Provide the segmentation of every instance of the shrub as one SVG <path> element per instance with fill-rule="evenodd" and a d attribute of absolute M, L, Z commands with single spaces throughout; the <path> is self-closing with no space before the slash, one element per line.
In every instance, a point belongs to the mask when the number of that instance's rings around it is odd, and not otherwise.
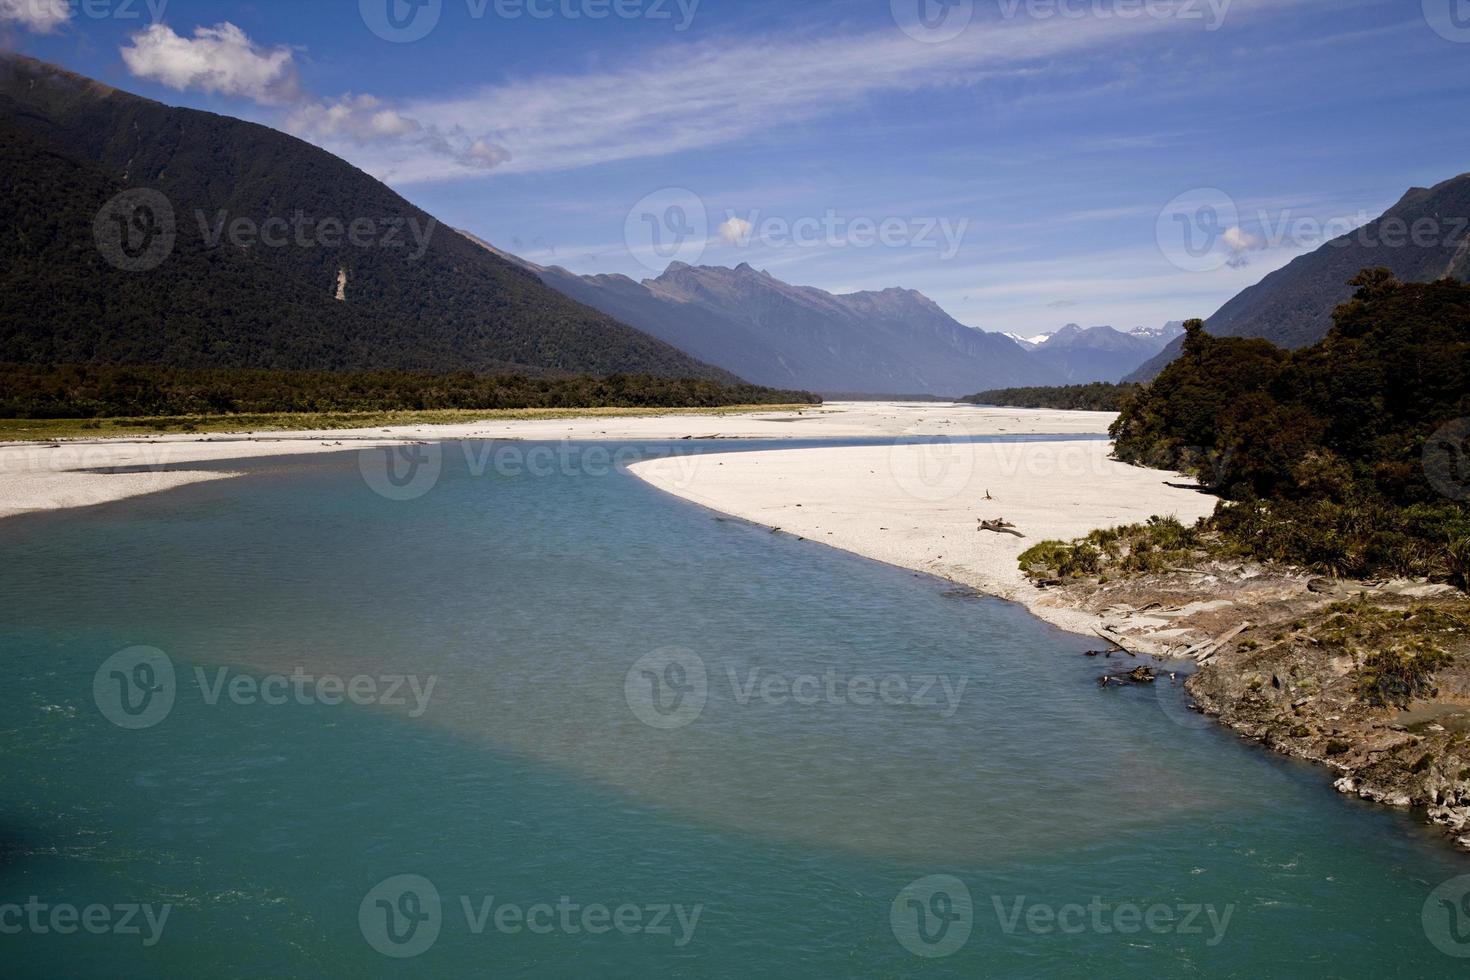
<path fill-rule="evenodd" d="M 1042 579 L 1051 578 L 1066 579 L 1098 574 L 1102 564 L 1102 554 L 1097 548 L 1084 542 L 1072 544 L 1055 541 L 1045 541 L 1023 552 L 1019 559 L 1021 568 L 1029 577 Z"/>
<path fill-rule="evenodd" d="M 1408 708 L 1415 700 L 1437 696 L 1434 678 L 1436 671 L 1454 662 L 1449 655 L 1426 641 L 1411 643 L 1409 649 L 1383 649 L 1369 654 L 1365 663 L 1359 670 L 1355 691 L 1366 704 L 1377 707 Z"/>
<path fill-rule="evenodd" d="M 1181 355 L 1149 385 L 1126 393 L 1112 431 L 1119 460 L 1191 473 L 1230 502 L 1219 509 L 1212 525 L 1239 554 L 1302 565 L 1338 576 L 1401 575 L 1446 579 L 1466 589 L 1470 582 L 1470 509 L 1439 494 L 1448 463 L 1427 450 L 1435 432 L 1451 420 L 1470 417 L 1470 285 L 1449 278 L 1432 283 L 1400 283 L 1386 270 L 1366 270 L 1353 280 L 1358 294 L 1334 313 L 1334 326 L 1322 342 L 1290 353 L 1262 340 L 1209 336 L 1200 321 L 1189 322 Z"/>

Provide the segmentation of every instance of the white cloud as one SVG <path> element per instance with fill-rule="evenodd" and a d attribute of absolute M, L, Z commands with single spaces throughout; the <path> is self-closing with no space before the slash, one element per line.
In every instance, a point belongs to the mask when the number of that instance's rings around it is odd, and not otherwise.
<path fill-rule="evenodd" d="M 483 138 L 476 137 L 457 127 L 448 130 L 426 125 L 389 106 L 373 95 L 348 95 L 339 98 L 322 100 L 306 98 L 291 111 L 284 124 L 291 133 L 322 143 L 345 142 L 357 147 L 384 147 L 389 151 L 414 154 L 460 170 L 483 172 L 505 163 L 510 157 L 507 150 Z"/>
<path fill-rule="evenodd" d="M 1251 262 L 1248 252 L 1263 248 L 1265 243 L 1263 239 L 1236 226 L 1226 230 L 1222 236 L 1222 240 L 1232 253 L 1225 263 L 1232 269 L 1242 269 L 1248 267 Z"/>
<path fill-rule="evenodd" d="M 702 44 L 683 42 L 647 52 L 632 64 L 580 73 L 538 75 L 482 87 L 454 97 L 416 101 L 404 108 L 413 117 L 446 130 L 461 125 L 507 151 L 504 172 L 556 171 L 728 145 L 768 134 L 774 125 L 788 126 L 852 108 L 878 96 L 907 95 L 920 114 L 930 107 L 924 93 L 937 88 L 967 86 L 1002 77 L 1034 77 L 1091 54 L 1125 57 L 1129 43 L 1150 36 L 1203 29 L 1198 19 L 1183 17 L 1087 17 L 1062 20 L 988 20 L 945 44 L 920 44 L 896 29 L 798 39 L 755 36 Z M 468 175 L 442 158 L 429 159 L 399 146 L 355 161 L 369 171 L 399 183 L 447 179 Z M 1322 2 L 1326 0 L 1232 0 L 1232 14 Z"/>
<path fill-rule="evenodd" d="M 71 12 L 68 0 L 0 0 L 0 24 L 15 23 L 37 33 L 50 33 L 70 20 Z"/>
<path fill-rule="evenodd" d="M 460 172 L 482 172 L 505 163 L 511 156 L 504 147 L 458 126 L 429 126 L 371 94 L 347 94 L 337 98 L 317 98 L 302 88 L 293 50 L 285 45 L 270 48 L 254 43 L 243 30 L 227 22 L 211 27 L 197 27 L 192 38 L 185 37 L 158 23 L 134 35 L 120 53 L 131 74 L 180 90 L 195 90 L 255 101 L 262 105 L 288 109 L 282 125 L 291 132 L 321 143 L 345 143 L 356 147 L 379 146 L 387 152 L 408 154 Z"/>
<path fill-rule="evenodd" d="M 419 123 L 386 106 L 380 99 L 370 95 L 348 95 L 335 100 L 308 101 L 295 108 L 287 122 L 288 128 L 300 132 L 311 132 L 320 137 L 348 136 L 360 140 L 406 136 L 420 132 L 423 128 Z"/>
<path fill-rule="evenodd" d="M 741 246 L 748 244 L 753 227 L 749 221 L 733 216 L 719 226 L 719 236 L 726 245 Z"/>
<path fill-rule="evenodd" d="M 1026 70 L 1026 63 L 1125 38 L 1153 24 L 1091 19 L 1066 25 L 1021 23 L 976 30 L 946 45 L 918 44 L 895 30 L 803 41 L 750 38 L 743 42 L 669 47 L 630 66 L 587 74 L 547 75 L 479 88 L 462 97 L 416 102 L 407 108 L 411 115 L 447 127 L 475 121 L 486 128 L 479 133 L 512 154 L 504 169 L 516 172 L 564 170 L 613 161 L 654 157 L 729 144 L 768 131 L 774 119 L 787 126 L 848 108 L 878 94 L 910 93 L 921 102 L 924 89 L 977 83 L 985 78 Z M 385 171 L 402 180 L 428 180 L 462 176 L 437 162 L 398 156 L 372 161 L 370 169 Z"/>
<path fill-rule="evenodd" d="M 1227 247 L 1234 252 L 1241 252 L 1258 249 L 1263 243 L 1261 238 L 1245 231 L 1239 227 L 1232 227 L 1223 234 L 1222 239 Z"/>
<path fill-rule="evenodd" d="M 635 63 L 591 72 L 541 75 L 470 89 L 467 94 L 387 105 L 362 95 L 319 102 L 300 92 L 290 48 L 260 49 L 232 24 L 197 29 L 191 41 L 158 24 L 136 37 L 123 56 L 134 73 L 174 86 L 244 96 L 269 105 L 292 105 L 285 127 L 347 158 L 380 178 L 403 184 L 479 175 L 493 168 L 507 172 L 549 172 L 724 146 L 857 106 L 874 97 L 900 95 L 914 99 L 916 113 L 926 109 L 926 90 L 971 85 L 999 77 L 1032 77 L 1091 54 L 1121 57 L 1134 39 L 1171 31 L 1201 29 L 1196 19 L 1090 17 L 1064 21 L 1024 19 L 987 22 L 944 44 L 920 44 L 895 29 L 797 39 L 756 36 L 705 44 L 680 43 L 645 53 Z M 1232 9 L 1280 7 L 1324 0 L 1234 0 Z"/>
<path fill-rule="evenodd" d="M 284 46 L 268 49 L 254 44 L 241 29 L 226 21 L 213 27 L 197 27 L 192 38 L 181 37 L 164 24 L 154 24 L 133 36 L 121 52 L 129 71 L 136 76 L 156 81 L 178 90 L 192 89 L 234 97 L 242 97 L 267 105 L 287 105 L 302 98 L 292 49 Z"/>
<path fill-rule="evenodd" d="M 479 163 L 487 167 L 495 167 L 509 160 L 511 155 L 506 149 L 495 145 L 483 139 L 478 139 L 470 146 L 465 155 L 470 161 Z"/>

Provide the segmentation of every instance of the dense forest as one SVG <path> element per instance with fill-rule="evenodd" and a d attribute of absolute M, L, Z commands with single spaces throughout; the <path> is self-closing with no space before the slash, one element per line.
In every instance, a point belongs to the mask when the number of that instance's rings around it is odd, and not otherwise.
<path fill-rule="evenodd" d="M 806 392 L 779 391 L 746 384 L 722 385 L 709 380 L 660 378 L 648 375 L 545 377 L 510 375 L 480 376 L 469 373 L 438 375 L 387 372 L 357 373 L 296 372 L 226 369 L 187 369 L 144 366 L 119 367 L 0 365 L 0 419 L 89 419 L 273 413 L 347 412 L 462 409 L 638 407 L 715 407 L 760 404 L 816 404 L 821 400 Z"/>
<path fill-rule="evenodd" d="M 1333 328 L 1322 342 L 1289 353 L 1265 340 L 1211 337 L 1197 320 L 1188 324 L 1182 354 L 1152 383 L 1124 394 L 1121 415 L 1112 428 L 1119 459 L 1193 474 L 1225 498 L 1211 523 L 1235 546 L 1256 557 L 1298 563 L 1335 574 L 1362 576 L 1385 574 L 1463 578 L 1470 559 L 1470 463 L 1470 285 L 1449 279 L 1431 283 L 1401 283 L 1386 269 L 1370 269 L 1351 280 L 1357 294 L 1335 311 Z"/>
<path fill-rule="evenodd" d="M 553 291 L 534 276 L 439 223 L 379 182 L 321 149 L 262 126 L 205 112 L 165 107 L 27 58 L 0 52 L 0 325 L 0 362 L 134 364 L 271 370 L 601 374 L 620 372 L 735 383 L 738 379 Z"/>
<path fill-rule="evenodd" d="M 973 404 L 1009 407 L 1116 412 L 1120 410 L 1124 395 L 1137 386 L 1099 382 L 1087 384 L 1058 387 L 1026 387 L 991 390 L 967 397 L 962 401 Z"/>

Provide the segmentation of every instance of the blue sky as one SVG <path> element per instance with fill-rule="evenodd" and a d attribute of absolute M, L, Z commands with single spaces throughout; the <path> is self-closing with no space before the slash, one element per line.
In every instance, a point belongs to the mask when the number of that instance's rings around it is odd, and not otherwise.
<path fill-rule="evenodd" d="M 1407 190 L 1470 170 L 1465 110 L 1470 89 L 1470 0 L 412 0 L 256 0 L 0 0 L 0 33 L 8 45 L 157 100 L 249 118 L 308 138 L 383 179 L 435 216 L 540 263 L 647 278 L 673 259 L 725 266 L 746 262 L 786 280 L 841 292 L 899 286 L 922 290 L 967 325 L 1032 335 L 1072 322 L 1130 327 L 1210 314 L 1232 295 L 1321 241 L 1385 210 Z"/>

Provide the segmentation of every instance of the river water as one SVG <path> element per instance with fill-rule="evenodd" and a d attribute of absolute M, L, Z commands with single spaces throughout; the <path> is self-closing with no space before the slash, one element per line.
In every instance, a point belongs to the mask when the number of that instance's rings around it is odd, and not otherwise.
<path fill-rule="evenodd" d="M 526 466 L 531 446 L 447 444 L 428 489 L 383 481 L 355 454 L 255 464 L 249 476 L 90 509 L 0 522 L 0 650 L 8 681 L 0 712 L 0 956 L 5 976 L 498 976 L 523 977 L 1428 976 L 1464 970 L 1456 878 L 1470 866 L 1411 818 L 1338 796 L 1327 773 L 1266 754 L 1188 711 L 1179 686 L 1099 690 L 1089 640 L 1056 631 L 1008 603 L 741 523 L 664 496 L 608 463 L 618 446 L 553 450 Z M 730 444 L 680 444 L 699 466 Z"/>

